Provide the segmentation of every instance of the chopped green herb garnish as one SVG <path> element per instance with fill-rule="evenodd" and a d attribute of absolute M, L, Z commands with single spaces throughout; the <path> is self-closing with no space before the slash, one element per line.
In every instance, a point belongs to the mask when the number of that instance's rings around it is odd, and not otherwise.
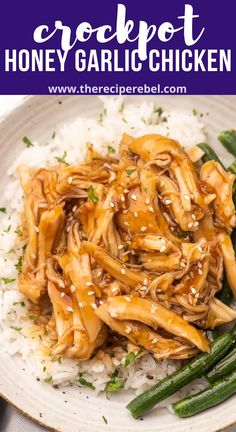
<path fill-rule="evenodd" d="M 47 383 L 50 383 L 52 380 L 52 376 L 47 377 L 44 381 Z"/>
<path fill-rule="evenodd" d="M 124 386 L 124 382 L 120 379 L 115 378 L 115 379 L 107 383 L 107 385 L 106 389 L 108 393 L 112 393 L 118 391 Z"/>
<path fill-rule="evenodd" d="M 112 379 L 117 377 L 119 373 L 119 369 L 116 368 L 112 373 L 108 374 L 108 376 Z"/>
<path fill-rule="evenodd" d="M 112 146 L 108 145 L 107 147 L 108 149 L 108 153 L 115 153 L 116 152 L 114 148 Z"/>
<path fill-rule="evenodd" d="M 90 382 L 89 382 L 83 378 L 82 377 L 78 380 L 80 384 L 89 388 L 92 390 L 95 390 L 96 389 L 94 385 Z"/>
<path fill-rule="evenodd" d="M 25 302 L 23 301 L 19 301 L 21 302 L 14 302 L 13 305 L 18 305 L 19 304 L 23 307 L 25 307 Z"/>
<path fill-rule="evenodd" d="M 17 269 L 19 275 L 21 273 L 22 269 L 23 260 L 23 256 L 20 256 L 18 259 L 17 263 L 15 265 L 16 270 Z"/>
<path fill-rule="evenodd" d="M 11 228 L 11 225 L 10 225 L 5 229 L 4 230 L 5 233 L 9 233 Z"/>
<path fill-rule="evenodd" d="M 46 371 L 46 367 L 44 365 L 43 370 L 44 373 Z"/>
<path fill-rule="evenodd" d="M 57 162 L 67 165 L 69 165 L 66 160 L 67 154 L 67 152 L 66 149 L 61 157 L 60 156 L 56 156 L 55 158 L 57 161 Z"/>
<path fill-rule="evenodd" d="M 197 115 L 197 111 L 198 110 L 194 109 L 192 111 L 193 116 L 196 116 Z"/>
<path fill-rule="evenodd" d="M 26 136 L 25 135 L 22 139 L 23 143 L 25 144 L 27 148 L 32 147 L 34 146 L 30 139 Z"/>
<path fill-rule="evenodd" d="M 108 423 L 106 418 L 103 416 L 102 417 L 102 418 L 105 424 L 107 424 Z"/>
<path fill-rule="evenodd" d="M 4 284 L 9 284 L 15 281 L 17 279 L 7 278 L 0 278 L 3 280 Z"/>
<path fill-rule="evenodd" d="M 36 316 L 34 315 L 29 315 L 29 319 L 32 320 L 36 320 Z"/>
<path fill-rule="evenodd" d="M 7 252 L 8 254 L 15 253 L 15 249 L 13 248 L 12 248 Z"/>
<path fill-rule="evenodd" d="M 127 172 L 128 176 L 132 175 L 136 170 L 137 169 L 126 169 L 126 174 Z"/>
<path fill-rule="evenodd" d="M 131 157 L 132 157 L 136 156 L 136 152 L 135 154 L 130 148 L 127 153 L 128 156 Z"/>
<path fill-rule="evenodd" d="M 91 185 L 88 190 L 88 199 L 90 199 L 93 203 L 97 203 L 99 200 L 99 199 L 94 193 L 94 189 L 92 185 Z"/>
<path fill-rule="evenodd" d="M 0 212 L 5 213 L 6 213 L 6 208 L 0 208 Z"/>
<path fill-rule="evenodd" d="M 105 108 L 103 112 L 104 113 L 100 113 L 98 121 L 98 123 L 101 123 L 99 124 L 103 123 L 104 119 L 104 118 L 107 114 L 107 112 Z"/>
<path fill-rule="evenodd" d="M 17 227 L 15 231 L 15 232 L 18 236 L 22 236 L 22 231 L 20 227 Z"/>
<path fill-rule="evenodd" d="M 127 123 L 127 120 L 123 117 L 122 116 L 122 121 L 126 123 Z"/>
<path fill-rule="evenodd" d="M 148 190 L 145 186 L 144 191 L 144 192 L 148 192 Z"/>
<path fill-rule="evenodd" d="M 126 367 L 133 363 L 136 357 L 138 356 L 139 352 L 133 353 L 135 352 L 131 352 L 126 356 L 125 363 L 125 367 Z"/>
<path fill-rule="evenodd" d="M 124 103 L 122 103 L 120 108 L 119 111 L 121 114 L 124 110 Z"/>
<path fill-rule="evenodd" d="M 52 139 L 54 139 L 56 135 L 56 132 L 54 130 L 51 138 Z"/>
<path fill-rule="evenodd" d="M 154 113 L 158 113 L 159 117 L 160 116 L 162 115 L 164 111 L 163 111 L 162 107 L 161 107 L 156 108 L 155 106 L 154 111 Z"/>
<path fill-rule="evenodd" d="M 130 244 L 126 243 L 124 245 L 124 250 L 125 252 L 129 250 L 129 245 Z"/>
<path fill-rule="evenodd" d="M 22 327 L 19 327 L 11 326 L 11 330 L 12 329 L 19 332 L 20 331 L 22 330 Z"/>

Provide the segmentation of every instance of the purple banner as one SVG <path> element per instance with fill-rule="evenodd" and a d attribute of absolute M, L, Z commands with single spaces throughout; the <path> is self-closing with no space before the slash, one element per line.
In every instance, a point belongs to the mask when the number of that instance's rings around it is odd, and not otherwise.
<path fill-rule="evenodd" d="M 218 1 L 194 0 L 184 1 L 180 0 L 112 1 L 107 0 L 93 1 L 77 1 L 59 2 L 43 0 L 39 2 L 25 1 L 17 2 L 7 1 L 2 6 L 0 21 L 0 94 L 236 94 L 236 71 L 235 0 Z"/>

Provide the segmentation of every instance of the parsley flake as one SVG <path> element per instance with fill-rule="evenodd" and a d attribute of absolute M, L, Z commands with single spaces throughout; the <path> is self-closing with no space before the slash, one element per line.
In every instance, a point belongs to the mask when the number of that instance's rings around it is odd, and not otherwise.
<path fill-rule="evenodd" d="M 23 143 L 25 144 L 27 148 L 29 148 L 34 146 L 30 139 L 26 136 L 25 135 L 22 139 Z"/>
<path fill-rule="evenodd" d="M 96 204 L 99 200 L 99 198 L 95 195 L 93 186 L 91 185 L 88 190 L 88 199 L 89 199 L 94 203 Z"/>

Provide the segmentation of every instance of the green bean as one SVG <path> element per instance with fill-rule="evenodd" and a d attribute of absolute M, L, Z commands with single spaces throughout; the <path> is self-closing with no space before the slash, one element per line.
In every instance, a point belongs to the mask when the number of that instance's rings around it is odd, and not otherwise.
<path fill-rule="evenodd" d="M 204 390 L 192 396 L 187 397 L 179 401 L 172 405 L 172 409 L 176 415 L 182 418 L 190 417 L 217 405 L 221 403 L 227 399 L 231 396 L 236 393 L 236 369 L 224 378 L 217 381 L 212 385 L 211 385 Z"/>
<path fill-rule="evenodd" d="M 216 296 L 221 302 L 227 305 L 228 305 L 232 302 L 233 298 L 233 294 L 228 282 L 226 276 L 224 276 L 222 289 L 221 290 Z"/>
<path fill-rule="evenodd" d="M 202 160 L 204 163 L 211 160 L 214 160 L 221 164 L 223 168 L 225 168 L 224 167 L 218 156 L 214 150 L 208 144 L 204 143 L 200 143 L 197 145 L 203 152 L 204 150 L 204 155 L 202 156 Z"/>
<path fill-rule="evenodd" d="M 229 152 L 236 157 L 236 131 L 234 130 L 228 130 L 230 131 L 225 131 L 220 134 L 218 138 L 219 140 L 222 144 L 227 150 Z"/>
<path fill-rule="evenodd" d="M 206 376 L 207 379 L 211 384 L 232 372 L 232 371 L 236 369 L 236 348 L 234 348 L 227 356 L 218 363 L 215 366 Z"/>
<path fill-rule="evenodd" d="M 228 333 L 217 338 L 212 344 L 211 353 L 202 353 L 198 355 L 185 365 L 174 373 L 168 376 L 149 389 L 144 392 L 131 401 L 127 406 L 127 408 L 136 419 L 141 416 L 160 402 L 176 392 L 194 379 L 202 376 L 206 373 L 220 360 L 226 355 L 234 344 L 235 339 L 233 335 Z"/>

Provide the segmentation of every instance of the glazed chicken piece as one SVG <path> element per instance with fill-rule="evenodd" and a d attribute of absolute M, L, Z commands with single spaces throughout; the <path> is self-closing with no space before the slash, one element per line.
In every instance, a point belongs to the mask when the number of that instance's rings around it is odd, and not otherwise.
<path fill-rule="evenodd" d="M 25 216 L 27 216 L 29 241 L 26 249 L 21 273 L 18 279 L 19 290 L 27 296 L 32 302 L 37 303 L 42 295 L 45 293 L 47 285 L 46 274 L 46 264 L 47 260 L 51 255 L 59 239 L 64 226 L 64 213 L 61 206 L 57 206 L 50 210 L 44 211 L 41 217 L 38 226 L 32 206 L 34 202 L 30 196 L 26 201 Z"/>
<path fill-rule="evenodd" d="M 218 162 L 212 160 L 207 162 L 203 165 L 201 169 L 200 176 L 201 180 L 207 184 L 212 190 L 216 196 L 215 200 L 213 202 L 214 209 L 217 222 L 224 228 L 226 228 L 230 232 L 234 226 L 235 228 L 236 222 L 235 209 L 232 196 L 233 186 L 236 176 L 229 172 L 226 172 Z"/>
<path fill-rule="evenodd" d="M 120 321 L 112 317 L 108 310 L 108 304 L 104 304 L 97 309 L 96 313 L 99 317 L 105 323 L 114 331 L 123 336 L 128 338 L 133 344 L 140 346 L 153 353 L 156 358 L 160 359 L 164 358 L 183 359 L 192 357 L 198 351 L 192 345 L 188 345 L 185 341 L 181 342 L 177 340 L 165 338 L 147 326 L 137 321 L 132 321 L 124 320 Z"/>
<path fill-rule="evenodd" d="M 132 320 L 139 321 L 154 328 L 155 330 L 160 327 L 175 335 L 183 338 L 192 344 L 198 347 L 201 351 L 208 352 L 209 350 L 209 342 L 204 333 L 189 324 L 175 313 L 165 308 L 161 305 L 146 299 L 142 299 L 137 297 L 127 296 L 121 296 L 117 297 L 112 297 L 108 299 L 108 311 L 111 316 L 119 320 Z"/>
<path fill-rule="evenodd" d="M 236 224 L 235 209 L 232 198 L 232 189 L 235 176 L 225 171 L 217 162 L 213 161 L 201 165 L 202 152 L 197 146 L 185 151 L 177 141 L 158 135 L 147 135 L 137 138 L 124 134 L 120 143 L 120 159 L 110 154 L 104 156 L 98 153 L 89 144 L 86 160 L 78 165 L 61 164 L 36 171 L 23 167 L 20 171 L 22 186 L 26 195 L 22 237 L 27 243 L 23 261 L 22 272 L 19 276 L 19 288 L 39 309 L 43 300 L 50 301 L 52 312 L 43 317 L 46 331 L 51 341 L 51 356 L 59 355 L 81 361 L 91 358 L 100 346 L 102 351 L 110 348 L 105 344 L 116 341 L 117 334 L 150 352 L 158 359 L 188 359 L 199 351 L 210 352 L 210 343 L 204 330 L 236 320 L 236 311 L 216 299 L 216 294 L 221 290 L 224 271 L 236 298 L 236 261 L 230 234 Z"/>

